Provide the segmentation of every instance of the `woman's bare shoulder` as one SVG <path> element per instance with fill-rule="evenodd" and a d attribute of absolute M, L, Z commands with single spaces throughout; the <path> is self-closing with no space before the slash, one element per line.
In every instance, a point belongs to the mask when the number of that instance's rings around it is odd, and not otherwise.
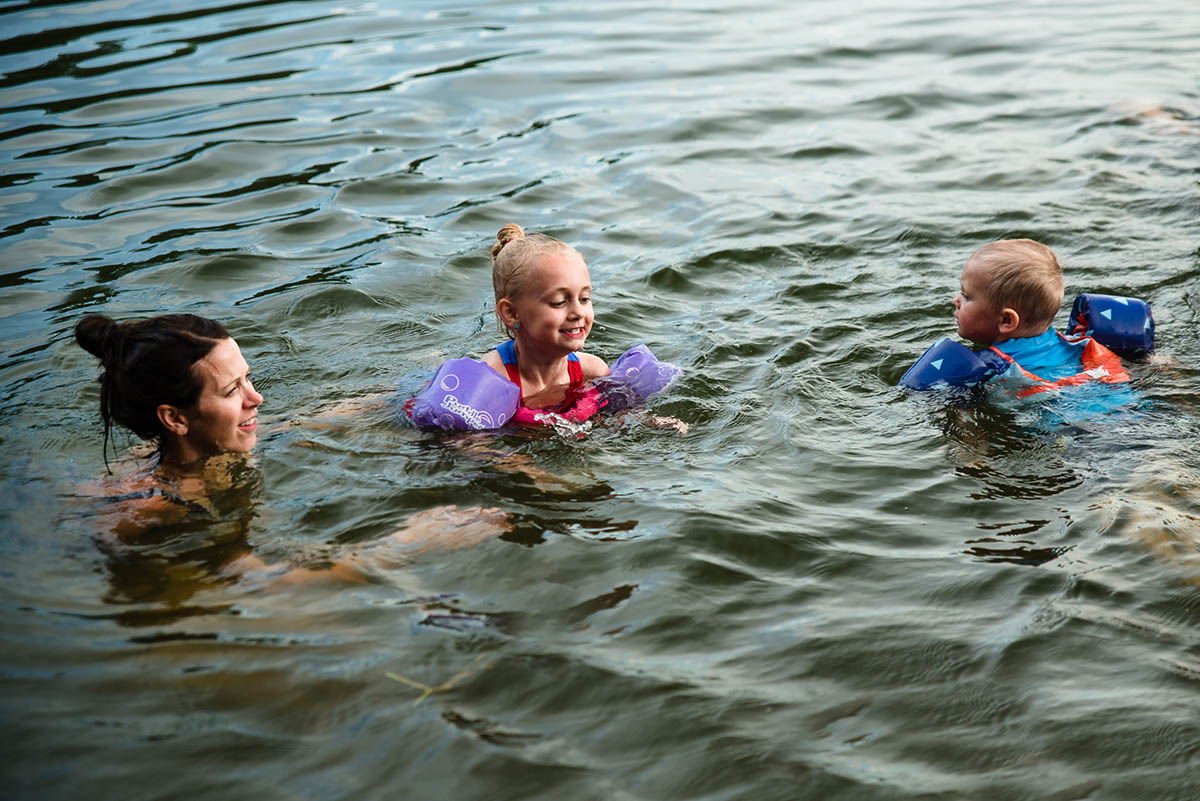
<path fill-rule="evenodd" d="M 111 479 L 88 482 L 80 487 L 77 494 L 82 499 L 99 502 L 101 506 L 97 513 L 100 536 L 112 536 L 123 541 L 129 541 L 150 528 L 179 521 L 187 512 L 170 490 L 166 490 L 150 471 L 139 470 L 131 474 Z"/>

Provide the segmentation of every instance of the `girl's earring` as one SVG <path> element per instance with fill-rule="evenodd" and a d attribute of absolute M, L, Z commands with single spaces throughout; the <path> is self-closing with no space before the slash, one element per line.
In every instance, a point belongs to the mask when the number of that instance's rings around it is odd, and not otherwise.
<path fill-rule="evenodd" d="M 515 331 L 519 330 L 520 326 L 519 322 L 518 322 L 514 324 L 514 331 Z"/>

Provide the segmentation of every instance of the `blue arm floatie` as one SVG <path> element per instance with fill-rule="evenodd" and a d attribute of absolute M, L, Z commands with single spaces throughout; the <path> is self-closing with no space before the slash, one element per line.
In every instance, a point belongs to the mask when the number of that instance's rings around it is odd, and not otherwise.
<path fill-rule="evenodd" d="M 989 350 L 974 352 L 961 344 L 949 339 L 943 339 L 931 346 L 901 378 L 898 385 L 915 390 L 927 390 L 939 385 L 968 386 L 980 383 L 1008 369 L 1008 363 L 999 355 Z"/>
<path fill-rule="evenodd" d="M 1155 326 L 1149 304 L 1137 299 L 1099 294 L 1085 293 L 1077 296 L 1073 305 L 1070 318 L 1070 334 L 1087 334 L 1122 357 L 1137 359 L 1144 358 L 1154 351 L 1154 338 Z"/>
<path fill-rule="evenodd" d="M 458 358 L 443 363 L 423 390 L 407 405 L 405 410 L 416 426 L 462 431 L 497 428 L 509 421 L 519 405 L 520 391 L 518 387 L 482 362 L 467 358 Z"/>

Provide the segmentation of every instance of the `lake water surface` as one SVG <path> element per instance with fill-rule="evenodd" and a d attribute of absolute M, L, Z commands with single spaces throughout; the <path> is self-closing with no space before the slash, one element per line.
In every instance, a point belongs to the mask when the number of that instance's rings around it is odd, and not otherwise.
<path fill-rule="evenodd" d="M 1192 2 L 606 2 L 16 2 L 0 5 L 0 351 L 3 797 L 17 799 L 1091 799 L 1194 799 L 1200 795 L 1200 219 L 1200 15 Z M 585 438 L 507 432 L 463 441 L 398 426 L 389 407 L 311 426 L 334 406 L 372 393 L 414 389 L 443 360 L 496 345 L 486 247 L 510 220 L 573 243 L 590 263 L 598 320 L 587 350 L 610 360 L 640 340 L 687 375 L 654 409 L 689 422 L 686 436 L 631 419 L 600 421 Z M 94 360 L 73 343 L 71 327 L 91 310 L 123 319 L 175 310 L 225 321 L 250 361 L 272 425 L 213 516 L 156 533 L 129 554 L 102 547 L 100 514 L 79 489 L 104 473 Z M 1138 296 L 1154 305 L 1161 360 L 1132 367 L 1142 412 L 1050 429 L 1033 409 L 908 397 L 894 383 L 930 341 L 954 332 L 950 304 L 963 260 L 984 241 L 1015 235 L 1046 241 L 1066 264 L 1068 300 L 1081 290 Z M 230 547 L 301 565 L 362 547 L 442 505 L 499 507 L 512 530 L 467 548 L 429 550 L 374 569 L 370 583 L 276 588 L 225 577 L 213 566 Z"/>

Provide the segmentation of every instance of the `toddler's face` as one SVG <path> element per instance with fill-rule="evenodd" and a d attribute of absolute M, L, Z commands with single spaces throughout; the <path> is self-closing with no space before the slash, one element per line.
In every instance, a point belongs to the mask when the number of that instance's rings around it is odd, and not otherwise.
<path fill-rule="evenodd" d="M 985 273 L 968 262 L 967 266 L 963 269 L 960 280 L 960 291 L 953 301 L 959 336 L 981 346 L 989 346 L 995 342 L 999 336 L 1000 314 L 992 308 L 987 292 L 988 286 Z"/>

